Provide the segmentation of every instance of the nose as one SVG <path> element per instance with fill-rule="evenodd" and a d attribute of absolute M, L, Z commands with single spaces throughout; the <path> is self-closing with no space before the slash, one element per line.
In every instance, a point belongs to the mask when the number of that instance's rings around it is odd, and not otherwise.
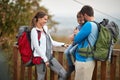
<path fill-rule="evenodd" d="M 44 22 L 47 23 L 47 20 Z"/>

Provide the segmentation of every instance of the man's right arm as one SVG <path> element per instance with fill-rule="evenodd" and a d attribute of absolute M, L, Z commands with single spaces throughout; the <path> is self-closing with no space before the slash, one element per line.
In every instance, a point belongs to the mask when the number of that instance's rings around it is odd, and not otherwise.
<path fill-rule="evenodd" d="M 91 26 L 90 22 L 86 22 L 81 29 L 76 35 L 74 38 L 74 43 L 77 44 L 81 42 L 83 41 L 81 40 L 83 40 L 88 37 L 88 36 L 91 32 Z"/>

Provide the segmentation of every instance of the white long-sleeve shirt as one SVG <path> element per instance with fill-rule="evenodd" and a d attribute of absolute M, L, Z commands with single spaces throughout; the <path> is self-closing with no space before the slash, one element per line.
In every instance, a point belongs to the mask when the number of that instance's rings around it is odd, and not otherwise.
<path fill-rule="evenodd" d="M 44 33 L 42 30 L 41 32 L 41 36 L 38 42 L 38 35 L 37 30 L 39 30 L 40 32 L 40 29 L 36 27 L 31 30 L 31 44 L 32 50 L 34 47 L 34 54 L 33 52 L 34 56 L 38 57 L 36 56 L 40 56 L 43 60 L 45 62 L 49 61 L 48 60 L 47 56 L 46 55 L 46 34 L 47 33 L 48 34 L 52 43 L 52 46 L 60 46 L 64 45 L 64 43 L 55 41 L 51 38 L 50 34 L 49 34 L 47 26 L 44 26 L 43 28 L 44 30 L 46 33 Z M 40 44 L 40 45 L 39 46 L 39 44 Z M 52 52 L 51 53 L 52 55 Z"/>

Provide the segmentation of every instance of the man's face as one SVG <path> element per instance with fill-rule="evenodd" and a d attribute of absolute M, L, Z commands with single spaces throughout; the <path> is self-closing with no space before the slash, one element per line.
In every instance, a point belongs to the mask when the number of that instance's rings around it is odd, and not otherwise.
<path fill-rule="evenodd" d="M 84 17 L 84 21 L 87 22 L 88 21 L 87 16 L 86 14 L 83 14 Z"/>

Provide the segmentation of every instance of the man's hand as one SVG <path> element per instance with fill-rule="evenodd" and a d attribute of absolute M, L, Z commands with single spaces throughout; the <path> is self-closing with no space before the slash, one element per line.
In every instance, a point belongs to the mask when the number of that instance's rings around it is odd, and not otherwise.
<path fill-rule="evenodd" d="M 79 30 L 77 27 L 74 31 L 74 34 L 76 34 L 80 31 Z"/>

